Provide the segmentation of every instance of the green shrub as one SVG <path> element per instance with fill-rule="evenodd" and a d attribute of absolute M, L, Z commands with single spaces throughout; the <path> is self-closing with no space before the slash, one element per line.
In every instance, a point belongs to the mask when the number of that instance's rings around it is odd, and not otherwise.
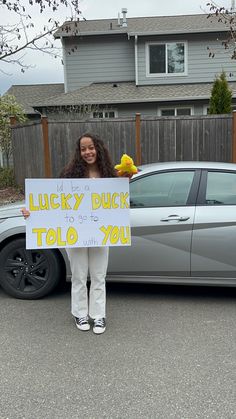
<path fill-rule="evenodd" d="M 0 167 L 0 188 L 12 187 L 16 187 L 16 185 L 13 170 L 12 168 L 4 168 Z"/>

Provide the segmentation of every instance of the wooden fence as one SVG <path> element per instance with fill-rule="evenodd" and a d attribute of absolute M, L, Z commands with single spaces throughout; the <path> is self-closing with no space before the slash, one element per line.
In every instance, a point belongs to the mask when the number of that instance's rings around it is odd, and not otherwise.
<path fill-rule="evenodd" d="M 48 120 L 44 117 L 40 122 L 23 125 L 12 125 L 13 155 L 14 167 L 16 182 L 23 187 L 25 178 L 57 177 L 63 167 L 73 154 L 78 137 L 85 132 L 97 133 L 106 143 L 115 163 L 119 162 L 122 154 L 126 153 L 134 157 L 136 165 L 162 161 L 200 160 L 211 161 L 236 162 L 236 111 L 231 115 L 190 116 L 182 117 L 142 117 L 137 113 L 135 117 L 108 120 L 68 121 L 58 121 Z"/>

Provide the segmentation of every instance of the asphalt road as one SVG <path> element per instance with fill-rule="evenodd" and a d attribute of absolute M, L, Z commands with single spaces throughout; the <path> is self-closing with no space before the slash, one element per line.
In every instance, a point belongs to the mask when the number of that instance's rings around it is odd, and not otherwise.
<path fill-rule="evenodd" d="M 16 300 L 9 297 L 0 289 L 1 324 L 0 332 L 0 419 L 8 419 L 55 419 L 102 419 L 177 418 L 181 419 L 210 418 L 219 419 L 236 418 L 236 289 L 197 288 L 129 285 L 114 284 L 108 285 L 107 302 L 108 328 L 104 335 L 97 336 L 90 332 L 82 332 L 77 330 L 70 314 L 70 290 L 54 294 L 41 300 L 33 301 Z"/>

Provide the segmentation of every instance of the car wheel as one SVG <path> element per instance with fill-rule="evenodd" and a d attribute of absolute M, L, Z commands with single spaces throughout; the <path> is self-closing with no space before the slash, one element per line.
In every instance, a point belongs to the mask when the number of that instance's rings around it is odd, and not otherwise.
<path fill-rule="evenodd" d="M 52 291 L 58 283 L 60 279 L 60 264 L 55 250 L 47 249 L 26 250 L 25 238 L 19 238 L 7 244 L 0 252 L 0 284 L 5 291 L 10 295 L 16 298 L 27 299 L 37 299 L 43 297 Z"/>

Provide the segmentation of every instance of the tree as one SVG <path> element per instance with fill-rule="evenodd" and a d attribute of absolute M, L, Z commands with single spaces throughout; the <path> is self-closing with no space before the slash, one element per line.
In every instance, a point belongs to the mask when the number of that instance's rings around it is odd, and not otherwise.
<path fill-rule="evenodd" d="M 7 163 L 7 167 L 9 167 L 9 163 L 12 152 L 11 130 L 10 119 L 11 116 L 14 116 L 17 122 L 21 123 L 26 121 L 26 117 L 23 108 L 16 101 L 15 97 L 11 95 L 0 96 L 0 149 L 4 154 L 6 158 Z"/>
<path fill-rule="evenodd" d="M 232 109 L 231 107 L 232 101 L 232 92 L 229 88 L 225 73 L 223 71 L 220 76 L 215 79 L 211 92 L 209 114 L 222 114 L 231 113 Z"/>
<path fill-rule="evenodd" d="M 222 23 L 222 25 L 225 25 L 228 31 L 226 38 L 222 43 L 223 47 L 228 50 L 230 54 L 232 59 L 236 59 L 236 15 L 234 7 L 230 8 L 226 8 L 219 5 L 213 1 L 207 2 L 207 6 L 209 9 L 209 13 L 207 17 L 209 19 L 213 18 L 211 17 L 217 18 L 218 22 Z M 214 58 L 215 54 L 208 47 L 210 57 Z"/>
<path fill-rule="evenodd" d="M 78 22 L 80 13 L 78 5 L 80 0 L 4 0 L 0 0 L 0 7 L 1 17 L 5 12 L 11 22 L 16 22 L 9 24 L 5 23 L 0 25 L 0 62 L 17 64 L 23 73 L 29 67 L 24 60 L 24 52 L 27 50 L 41 51 L 45 53 L 51 54 L 58 58 L 60 49 L 55 47 L 52 35 L 57 30 L 59 25 L 63 23 L 58 19 L 53 19 L 52 16 L 56 17 L 59 12 L 66 8 L 70 10 L 70 15 L 69 20 Z M 51 17 L 38 29 L 35 28 L 42 15 Z M 33 18 L 32 13 L 34 10 L 41 14 L 37 18 Z M 7 22 L 5 15 L 2 20 Z M 4 72 L 1 66 L 0 71 Z M 64 20 L 68 19 L 65 16 Z"/>

